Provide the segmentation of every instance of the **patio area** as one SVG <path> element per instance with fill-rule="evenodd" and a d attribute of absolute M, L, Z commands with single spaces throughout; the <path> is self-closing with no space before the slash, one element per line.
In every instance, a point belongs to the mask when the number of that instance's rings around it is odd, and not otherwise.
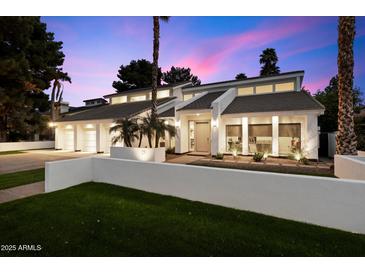
<path fill-rule="evenodd" d="M 268 157 L 260 162 L 255 162 L 252 156 L 238 156 L 234 157 L 231 155 L 224 155 L 224 160 L 219 160 L 209 156 L 178 155 L 167 155 L 166 162 L 171 163 L 188 164 L 193 165 L 217 167 L 237 169 L 241 169 L 261 171 L 309 175 L 334 177 L 333 159 L 321 159 L 318 161 L 310 161 L 306 164 L 299 163 L 298 161 L 285 158 Z"/>

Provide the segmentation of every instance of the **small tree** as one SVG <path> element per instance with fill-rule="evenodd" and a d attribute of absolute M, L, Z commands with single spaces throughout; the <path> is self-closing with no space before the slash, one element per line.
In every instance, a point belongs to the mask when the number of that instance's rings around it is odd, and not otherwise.
<path fill-rule="evenodd" d="M 278 59 L 278 57 L 274 48 L 268 48 L 264 50 L 260 56 L 260 64 L 262 65 L 260 73 L 261 76 L 265 76 L 274 75 L 280 73 L 280 69 L 277 65 Z"/>
<path fill-rule="evenodd" d="M 192 74 L 190 68 L 180 67 L 176 67 L 172 66 L 170 70 L 163 73 L 162 78 L 163 81 L 169 84 L 173 84 L 182 82 L 191 81 L 192 85 L 196 86 L 201 84 L 201 82 L 198 77 Z"/>
<path fill-rule="evenodd" d="M 168 133 L 170 137 L 174 137 L 176 134 L 176 129 L 174 126 L 167 124 L 165 120 L 161 119 L 158 119 L 155 123 L 155 129 L 154 127 L 155 133 L 155 148 L 159 147 L 159 142 L 161 138 L 165 139 L 166 133 L 166 132 Z"/>
<path fill-rule="evenodd" d="M 235 77 L 236 80 L 244 80 L 248 78 L 245 73 L 238 73 Z"/>
<path fill-rule="evenodd" d="M 118 142 L 124 141 L 125 146 L 128 147 L 132 147 L 133 142 L 139 137 L 137 133 L 138 133 L 139 128 L 138 123 L 138 119 L 136 118 L 123 118 L 121 119 L 116 121 L 116 125 L 110 128 L 110 133 L 115 132 L 119 133 L 118 134 L 118 135 L 113 137 L 112 140 L 112 144 L 114 145 Z"/>

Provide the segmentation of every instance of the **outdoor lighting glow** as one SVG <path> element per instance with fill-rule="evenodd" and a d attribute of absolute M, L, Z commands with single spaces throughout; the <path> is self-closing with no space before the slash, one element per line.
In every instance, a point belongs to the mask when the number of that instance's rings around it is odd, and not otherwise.
<path fill-rule="evenodd" d="M 169 121 L 165 120 L 164 123 L 166 125 L 170 124 L 169 123 Z"/>
<path fill-rule="evenodd" d="M 301 154 L 298 152 L 296 152 L 294 156 L 295 158 L 295 160 L 299 161 L 301 158 Z"/>
<path fill-rule="evenodd" d="M 110 123 L 110 127 L 112 127 L 116 126 L 116 123 L 112 123 L 111 125 Z"/>
<path fill-rule="evenodd" d="M 95 127 L 91 124 L 88 124 L 84 127 L 87 128 L 89 129 Z"/>
<path fill-rule="evenodd" d="M 214 128 L 217 128 L 218 126 L 218 119 L 217 121 L 216 119 L 212 121 L 212 124 Z"/>
<path fill-rule="evenodd" d="M 268 156 L 268 152 L 265 152 L 263 156 L 263 159 L 266 159 Z"/>
<path fill-rule="evenodd" d="M 53 122 L 49 122 L 48 125 L 50 127 L 54 127 L 57 125 Z"/>
<path fill-rule="evenodd" d="M 179 121 L 175 121 L 175 127 L 178 128 L 180 127 L 181 122 Z"/>
<path fill-rule="evenodd" d="M 237 155 L 237 149 L 233 149 L 232 152 L 232 154 L 235 158 Z"/>
<path fill-rule="evenodd" d="M 65 129 L 72 129 L 72 125 L 66 125 Z"/>
<path fill-rule="evenodd" d="M 196 116 L 200 116 L 200 113 L 197 113 Z"/>

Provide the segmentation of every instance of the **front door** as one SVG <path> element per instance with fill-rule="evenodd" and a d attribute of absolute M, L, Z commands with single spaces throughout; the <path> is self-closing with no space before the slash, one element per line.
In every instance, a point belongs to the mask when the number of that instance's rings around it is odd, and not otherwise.
<path fill-rule="evenodd" d="M 210 123 L 208 122 L 196 122 L 195 125 L 196 147 L 196 151 L 199 152 L 209 152 L 210 150 Z"/>

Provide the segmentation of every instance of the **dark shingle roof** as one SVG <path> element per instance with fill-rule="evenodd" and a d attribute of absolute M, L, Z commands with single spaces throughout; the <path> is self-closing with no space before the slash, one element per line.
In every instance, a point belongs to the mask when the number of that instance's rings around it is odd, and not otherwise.
<path fill-rule="evenodd" d="M 202 96 L 191 103 L 187 105 L 180 109 L 179 110 L 201 109 L 207 109 L 211 108 L 211 103 L 224 93 L 226 91 L 220 91 L 218 92 L 212 92 Z"/>
<path fill-rule="evenodd" d="M 151 105 L 150 99 L 145 101 L 131 102 L 126 103 L 106 105 L 102 105 L 98 107 L 93 108 L 89 108 L 85 110 L 70 113 L 66 113 L 57 121 L 76 121 L 85 120 L 108 119 L 116 119 L 120 118 L 133 116 L 141 113 L 150 109 Z M 176 97 L 168 97 L 166 98 L 158 99 L 158 106 L 172 100 Z"/>
<path fill-rule="evenodd" d="M 175 117 L 175 107 L 173 107 L 163 112 L 158 115 L 160 117 Z"/>
<path fill-rule="evenodd" d="M 282 92 L 280 93 L 272 93 L 255 95 L 241 96 L 237 96 L 225 110 L 222 114 L 246 113 L 259 112 L 284 111 L 307 110 L 324 110 L 324 107 L 310 95 L 304 92 Z"/>

